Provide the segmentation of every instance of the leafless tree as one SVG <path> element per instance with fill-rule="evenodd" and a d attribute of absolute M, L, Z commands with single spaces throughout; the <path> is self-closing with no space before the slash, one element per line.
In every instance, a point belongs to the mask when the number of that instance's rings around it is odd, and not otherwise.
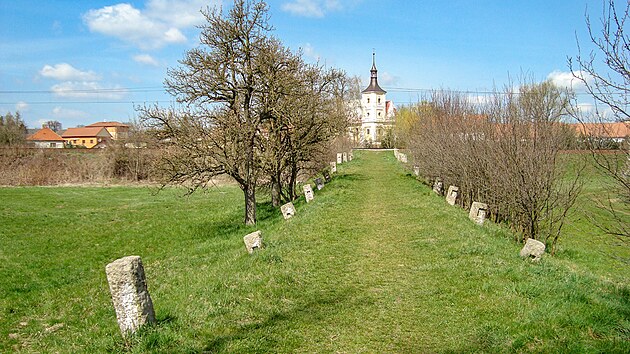
<path fill-rule="evenodd" d="M 262 185 L 271 185 L 274 202 L 295 198 L 295 181 L 300 170 L 316 161 L 317 151 L 346 127 L 345 116 L 341 103 L 344 99 L 340 83 L 344 82 L 345 74 L 336 70 L 324 70 L 321 66 L 304 64 L 300 53 L 293 53 L 269 34 L 271 27 L 268 23 L 268 8 L 263 1 L 237 0 L 225 17 L 220 12 L 204 11 L 207 22 L 202 28 L 201 47 L 188 51 L 179 68 L 169 70 L 165 84 L 169 93 L 176 97 L 179 107 L 164 109 L 157 106 L 140 108 L 142 120 L 166 146 L 160 169 L 165 172 L 165 184 L 187 184 L 191 192 L 212 182 L 216 176 L 226 174 L 233 178 L 244 192 L 245 202 L 245 223 L 251 225 L 256 223 L 256 189 Z"/>
<path fill-rule="evenodd" d="M 460 187 L 459 205 L 467 209 L 473 201 L 486 202 L 495 221 L 508 222 L 517 232 L 519 239 L 533 238 L 545 240 L 554 252 L 567 213 L 581 189 L 577 177 L 565 183 L 565 173 L 560 158 L 560 152 L 565 146 L 564 127 L 560 120 L 567 113 L 568 95 L 548 82 L 533 84 L 521 84 L 517 91 L 508 85 L 504 91 L 496 91 L 484 105 L 474 104 L 463 94 L 446 91 L 435 92 L 423 102 L 414 107 L 399 111 L 406 116 L 402 123 L 409 128 L 398 127 L 397 131 L 408 130 L 401 136 L 413 157 L 413 161 L 430 181 L 437 177 L 441 178 L 446 186 L 455 185 Z"/>
<path fill-rule="evenodd" d="M 630 2 L 627 2 L 625 8 L 618 9 L 613 0 L 603 1 L 602 15 L 597 28 L 586 14 L 586 25 L 588 29 L 590 43 L 594 45 L 593 49 L 584 54 L 578 41 L 578 55 L 574 58 L 569 58 L 568 64 L 575 78 L 581 82 L 596 103 L 594 117 L 585 116 L 576 107 L 575 116 L 585 127 L 595 125 L 599 126 L 590 133 L 596 135 L 611 135 L 609 130 L 614 127 L 611 123 L 623 124 L 630 129 L 629 95 L 630 91 L 630 38 L 624 28 L 630 19 Z M 611 197 L 604 207 L 616 223 L 599 223 L 610 233 L 627 241 L 630 237 L 630 226 L 627 215 L 622 209 L 627 210 L 630 204 L 630 146 L 627 138 L 620 145 L 619 154 L 600 154 L 597 136 L 584 140 L 591 151 L 592 158 L 599 170 L 614 181 L 617 187 L 617 198 Z M 621 199 L 621 205 L 616 205 L 611 199 Z M 606 114 L 605 109 L 610 109 L 612 116 Z"/>
<path fill-rule="evenodd" d="M 19 112 L 13 114 L 9 112 L 3 116 L 0 114 L 0 145 L 14 146 L 18 145 L 23 144 L 25 140 L 26 131 L 26 126 Z"/>

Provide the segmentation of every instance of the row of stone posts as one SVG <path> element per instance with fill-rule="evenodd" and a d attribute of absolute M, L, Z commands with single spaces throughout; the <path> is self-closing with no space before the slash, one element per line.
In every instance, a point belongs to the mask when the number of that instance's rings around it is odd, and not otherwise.
<path fill-rule="evenodd" d="M 143 265 L 140 256 L 128 256 L 116 260 L 106 266 L 106 274 L 119 327 L 124 338 L 134 333 L 142 326 L 155 322 L 155 314 L 152 301 L 148 291 Z M 322 172 L 322 177 L 315 178 L 315 185 L 318 190 L 324 189 L 325 183 L 331 181 L 331 176 L 337 172 L 337 165 L 353 160 L 353 152 L 347 152 L 337 153 L 337 161 L 330 162 L 329 167 Z M 251 254 L 263 247 L 262 232 L 259 230 L 246 235 L 243 239 L 247 252 Z M 281 206 L 281 211 L 285 220 L 289 219 L 297 213 L 292 201 Z M 312 186 L 308 183 L 302 187 L 307 204 L 315 200 Z"/>
<path fill-rule="evenodd" d="M 545 251 L 546 246 L 542 242 L 529 238 L 520 253 L 520 256 L 526 258 L 532 258 L 534 262 L 540 260 Z M 478 202 L 473 202 L 469 211 L 469 219 L 476 223 L 478 225 L 483 225 L 488 213 L 488 206 L 486 203 Z M 460 194 L 459 191 L 459 187 L 452 185 L 448 188 L 445 196 L 446 202 L 450 205 L 455 205 Z M 436 178 L 433 185 L 433 190 L 436 194 L 441 195 L 444 193 L 444 186 L 442 181 L 440 178 Z"/>

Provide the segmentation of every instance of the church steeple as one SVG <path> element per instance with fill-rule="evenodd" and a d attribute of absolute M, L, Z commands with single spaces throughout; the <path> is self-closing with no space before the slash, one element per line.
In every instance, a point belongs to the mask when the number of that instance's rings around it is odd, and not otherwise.
<path fill-rule="evenodd" d="M 381 88 L 378 84 L 377 77 L 377 69 L 375 63 L 375 52 L 373 52 L 373 63 L 372 67 L 370 71 L 371 75 L 370 82 L 369 86 L 364 90 L 361 92 L 363 93 L 376 92 L 374 93 L 384 94 L 387 92 Z"/>

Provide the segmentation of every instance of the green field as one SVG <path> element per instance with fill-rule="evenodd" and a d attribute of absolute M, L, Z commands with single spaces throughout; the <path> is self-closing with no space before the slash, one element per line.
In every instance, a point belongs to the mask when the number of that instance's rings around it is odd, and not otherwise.
<path fill-rule="evenodd" d="M 242 236 L 257 229 L 242 226 L 242 192 L 230 185 L 183 198 L 183 190 L 169 189 L 155 195 L 151 188 L 0 188 L 0 352 L 286 352 L 507 352 L 630 352 L 630 273 L 628 265 L 617 259 L 630 257 L 628 248 L 592 225 L 585 215 L 596 211 L 589 199 L 607 188 L 592 174 L 555 257 L 546 257 L 537 264 L 518 258 L 520 246 L 512 242 L 509 231 L 496 225 L 477 226 L 468 220 L 466 211 L 450 206 L 415 179 L 397 163 L 391 152 L 355 152 L 355 161 L 341 166 L 334 180 L 316 194 L 315 201 L 306 205 L 302 197 L 296 204 L 298 215 L 287 221 L 268 204 L 260 204 L 258 229 L 262 230 L 266 248 L 250 256 L 243 247 Z M 119 333 L 104 270 L 107 263 L 126 255 L 141 255 L 158 321 L 125 342 Z"/>

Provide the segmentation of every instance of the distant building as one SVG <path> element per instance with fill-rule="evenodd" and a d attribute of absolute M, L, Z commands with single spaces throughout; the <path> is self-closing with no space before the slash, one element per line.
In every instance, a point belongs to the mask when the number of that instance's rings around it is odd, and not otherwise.
<path fill-rule="evenodd" d="M 42 128 L 33 134 L 27 137 L 27 141 L 31 143 L 36 147 L 43 148 L 64 148 L 64 144 L 65 140 L 55 132 L 49 128 Z"/>
<path fill-rule="evenodd" d="M 375 55 L 373 52 L 373 64 L 370 72 L 371 74 L 369 86 L 361 92 L 360 111 L 359 110 L 360 120 L 350 130 L 350 137 L 357 143 L 369 146 L 380 146 L 388 132 L 393 128 L 394 122 L 395 108 L 393 102 L 386 100 L 386 91 L 381 88 L 378 83 L 377 70 L 375 63 Z"/>
<path fill-rule="evenodd" d="M 593 138 L 606 139 L 619 144 L 630 137 L 630 122 L 626 121 L 627 122 L 601 123 L 583 123 L 573 124 L 574 127 L 578 135 L 583 137 L 587 136 Z"/>
<path fill-rule="evenodd" d="M 87 127 L 102 127 L 106 129 L 110 134 L 113 140 L 126 140 L 129 136 L 129 130 L 130 126 L 129 125 L 113 121 L 108 122 L 100 122 L 88 125 Z"/>
<path fill-rule="evenodd" d="M 92 148 L 97 145 L 102 146 L 112 139 L 112 135 L 103 127 L 89 127 L 75 128 L 69 128 L 63 133 L 62 137 L 66 142 L 69 145 L 76 147 L 81 146 L 87 148 Z"/>

